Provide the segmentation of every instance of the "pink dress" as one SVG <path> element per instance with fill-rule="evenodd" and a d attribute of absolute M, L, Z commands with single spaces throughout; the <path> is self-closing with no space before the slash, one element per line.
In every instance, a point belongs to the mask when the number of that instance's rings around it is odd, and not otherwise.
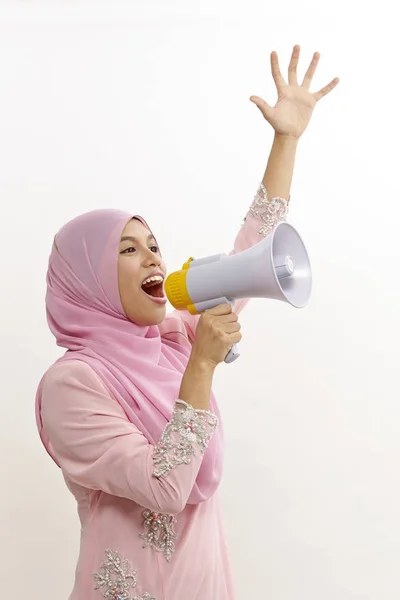
<path fill-rule="evenodd" d="M 135 426 L 128 420 L 119 404 L 114 401 L 96 373 L 85 362 L 72 360 L 52 366 L 44 382 L 41 413 L 44 428 L 49 438 L 50 447 L 60 466 L 67 486 L 76 499 L 81 526 L 81 541 L 74 588 L 69 600 L 232 600 L 235 596 L 221 518 L 218 492 L 202 504 L 190 505 L 187 501 L 201 464 L 204 450 L 219 422 L 209 411 L 196 411 L 178 400 L 171 410 L 171 416 L 158 445 L 152 446 Z M 271 217 L 271 205 L 259 191 L 235 243 L 234 252 L 242 251 L 258 242 L 268 231 L 268 221 Z M 185 312 L 174 314 L 174 319 L 179 316 L 187 339 L 193 339 L 197 318 Z M 182 428 L 195 419 L 199 434 L 182 439 Z M 175 450 L 183 441 L 185 445 L 183 460 L 177 461 Z M 243 301 L 237 303 L 234 310 L 238 311 L 245 305 Z M 164 328 L 168 332 L 168 316 Z"/>

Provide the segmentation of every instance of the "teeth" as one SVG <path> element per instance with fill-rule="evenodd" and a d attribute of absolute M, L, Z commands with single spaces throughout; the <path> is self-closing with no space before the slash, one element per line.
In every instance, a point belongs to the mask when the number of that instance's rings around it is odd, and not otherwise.
<path fill-rule="evenodd" d="M 158 283 L 162 283 L 163 281 L 163 277 L 156 275 L 158 276 L 153 276 L 148 278 L 144 281 L 142 285 L 144 285 L 148 284 L 152 282 Z"/>

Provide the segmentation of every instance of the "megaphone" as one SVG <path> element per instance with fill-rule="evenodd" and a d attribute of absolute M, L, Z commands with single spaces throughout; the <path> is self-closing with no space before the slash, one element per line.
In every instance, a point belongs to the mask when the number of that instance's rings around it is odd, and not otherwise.
<path fill-rule="evenodd" d="M 297 308 L 303 308 L 307 303 L 311 295 L 312 279 L 310 260 L 305 246 L 298 232 L 286 222 L 280 222 L 273 231 L 261 241 L 245 251 L 230 255 L 219 254 L 199 259 L 190 258 L 179 271 L 175 271 L 168 276 L 165 283 L 165 290 L 168 300 L 176 310 L 187 310 L 192 314 L 199 314 L 220 304 L 228 303 L 232 305 L 235 300 L 242 298 L 268 298 L 283 301 Z M 232 363 L 239 355 L 236 343 L 231 349 L 225 359 L 225 363 Z"/>

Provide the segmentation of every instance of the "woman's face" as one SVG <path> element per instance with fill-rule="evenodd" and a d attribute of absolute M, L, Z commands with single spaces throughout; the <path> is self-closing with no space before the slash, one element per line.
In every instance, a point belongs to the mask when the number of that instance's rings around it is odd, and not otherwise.
<path fill-rule="evenodd" d="M 133 219 L 128 222 L 122 234 L 119 247 L 118 268 L 118 276 L 119 292 L 123 309 L 128 319 L 139 325 L 147 326 L 160 324 L 165 318 L 167 301 L 164 291 L 164 281 L 166 274 L 166 268 L 153 235 L 149 231 L 138 219 Z"/>

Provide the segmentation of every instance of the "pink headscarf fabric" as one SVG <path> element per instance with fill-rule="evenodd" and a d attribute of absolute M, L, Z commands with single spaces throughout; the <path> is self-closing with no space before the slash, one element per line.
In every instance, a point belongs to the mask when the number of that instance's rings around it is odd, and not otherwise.
<path fill-rule="evenodd" d="M 121 405 L 127 417 L 143 434 L 150 444 L 156 445 L 172 413 L 174 404 L 178 397 L 181 381 L 190 353 L 190 344 L 181 344 L 164 338 L 157 326 L 142 327 L 132 322 L 125 316 L 120 300 L 118 286 L 118 250 L 122 231 L 133 215 L 118 210 L 98 210 L 80 216 L 66 224 L 56 235 L 50 257 L 47 276 L 46 310 L 48 323 L 58 345 L 68 350 L 57 362 L 71 359 L 84 361 L 97 373 L 114 399 Z M 206 452 L 189 500 L 189 504 L 197 504 L 210 498 L 217 488 L 222 474 L 223 450 L 222 432 L 220 426 L 215 433 Z M 40 415 L 44 376 L 39 385 L 36 398 L 36 418 L 42 442 L 54 460 Z M 215 400 L 212 395 L 211 410 L 219 416 Z M 171 329 L 182 330 L 182 325 L 178 324 Z M 143 219 L 135 216 L 147 227 Z"/>

